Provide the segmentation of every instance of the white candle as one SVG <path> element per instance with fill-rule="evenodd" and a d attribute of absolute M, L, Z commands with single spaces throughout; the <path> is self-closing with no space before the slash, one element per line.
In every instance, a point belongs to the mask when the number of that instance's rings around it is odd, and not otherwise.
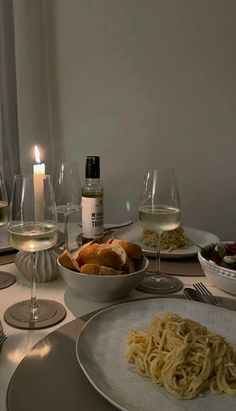
<path fill-rule="evenodd" d="M 35 211 L 35 221 L 42 221 L 44 218 L 44 189 L 43 184 L 44 184 L 43 180 L 45 173 L 45 165 L 44 163 L 40 163 L 40 152 L 37 146 L 35 146 L 35 155 L 36 163 L 38 164 L 34 164 L 33 168 L 34 188 Z"/>

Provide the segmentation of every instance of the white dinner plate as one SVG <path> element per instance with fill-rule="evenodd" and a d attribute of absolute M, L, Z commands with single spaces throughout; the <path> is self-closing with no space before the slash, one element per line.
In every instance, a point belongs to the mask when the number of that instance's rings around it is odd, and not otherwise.
<path fill-rule="evenodd" d="M 200 248 L 194 245 L 195 243 L 201 247 L 206 247 L 206 246 L 219 241 L 219 238 L 215 234 L 188 227 L 183 227 L 188 238 L 191 240 L 192 244 L 172 251 L 161 250 L 161 256 L 164 258 L 181 258 L 196 256 Z M 129 227 L 116 231 L 114 235 L 116 238 L 121 239 L 133 242 L 137 244 L 142 247 L 143 252 L 148 256 L 156 256 L 156 248 L 144 245 L 141 240 L 142 233 L 143 229 L 137 223 Z"/>
<path fill-rule="evenodd" d="M 98 313 L 89 320 L 85 325 L 76 341 L 76 351 L 77 359 L 85 374 L 96 390 L 120 410 L 139 411 L 197 411 L 201 410 L 216 411 L 235 411 L 235 397 L 226 394 L 215 395 L 208 391 L 192 400 L 180 400 L 170 394 L 162 387 L 156 385 L 148 378 L 136 373 L 133 366 L 127 363 L 124 356 L 126 339 L 129 332 L 134 329 L 147 330 L 151 321 L 158 313 L 167 311 L 172 312 L 199 322 L 206 326 L 212 331 L 224 336 L 228 342 L 236 344 L 235 312 L 210 305 L 195 302 L 169 298 L 162 298 L 124 303 L 110 307 Z"/>

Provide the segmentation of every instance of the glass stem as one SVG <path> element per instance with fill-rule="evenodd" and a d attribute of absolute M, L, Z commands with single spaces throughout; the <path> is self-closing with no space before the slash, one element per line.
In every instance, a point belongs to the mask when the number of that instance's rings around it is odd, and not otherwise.
<path fill-rule="evenodd" d="M 68 249 L 69 242 L 68 241 L 68 225 L 69 215 L 67 212 L 65 215 L 65 219 L 64 234 L 65 237 L 64 242 L 64 249 Z"/>
<path fill-rule="evenodd" d="M 161 232 L 156 232 L 157 247 L 156 256 L 156 270 L 155 270 L 157 275 L 160 275 L 161 273 L 161 265 L 160 250 L 160 246 Z"/>
<path fill-rule="evenodd" d="M 31 321 L 35 322 L 38 318 L 38 313 L 39 307 L 36 296 L 36 263 L 35 258 L 36 260 L 36 254 L 35 252 L 31 252 L 32 271 L 31 286 L 31 294 L 30 307 L 30 311 Z"/>

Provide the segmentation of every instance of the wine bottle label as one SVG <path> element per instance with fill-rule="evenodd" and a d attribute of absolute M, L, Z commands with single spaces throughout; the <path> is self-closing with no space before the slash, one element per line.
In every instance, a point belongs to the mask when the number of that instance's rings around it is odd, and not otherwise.
<path fill-rule="evenodd" d="M 82 197 L 82 236 L 86 238 L 98 238 L 103 236 L 103 197 L 98 197 L 93 198 L 89 197 Z"/>

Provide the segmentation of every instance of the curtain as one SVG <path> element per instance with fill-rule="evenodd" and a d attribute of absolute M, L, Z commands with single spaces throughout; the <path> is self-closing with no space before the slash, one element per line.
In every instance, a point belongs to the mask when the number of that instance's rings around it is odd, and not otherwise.
<path fill-rule="evenodd" d="M 32 172 L 32 166 L 35 161 L 34 154 L 34 146 L 38 145 L 41 151 L 41 161 L 46 162 L 46 172 L 50 173 L 53 165 L 60 157 L 63 152 L 60 134 L 60 125 L 57 120 L 55 133 L 54 112 L 57 106 L 56 61 L 54 57 L 56 45 L 54 43 L 52 30 L 53 14 L 53 9 L 49 0 L 0 0 L 0 102 L 1 106 L 0 117 L 0 160 L 4 169 L 8 192 L 10 190 L 14 174 L 28 174 Z"/>
<path fill-rule="evenodd" d="M 1 157 L 2 169 L 3 167 L 8 194 L 10 193 L 14 175 L 20 173 L 20 161 L 19 138 L 18 125 L 17 102 L 16 70 L 15 59 L 15 42 L 14 25 L 13 4 L 12 0 L 0 0 L 0 107 L 1 109 L 0 114 L 1 118 L 0 125 Z"/>

